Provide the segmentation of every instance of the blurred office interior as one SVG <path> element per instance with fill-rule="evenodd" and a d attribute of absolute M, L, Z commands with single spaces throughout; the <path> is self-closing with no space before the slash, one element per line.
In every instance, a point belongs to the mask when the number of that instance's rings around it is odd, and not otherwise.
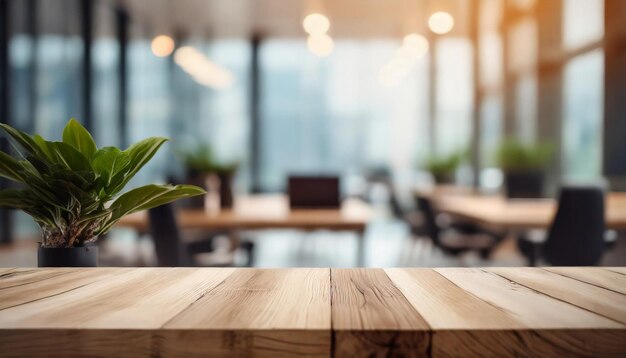
<path fill-rule="evenodd" d="M 130 223 L 118 227 L 100 241 L 100 266 L 140 266 L 173 265 L 286 267 L 297 266 L 517 266 L 548 263 L 540 256 L 541 242 L 555 235 L 562 188 L 601 188 L 606 206 L 588 210 L 603 210 L 602 234 L 590 239 L 603 242 L 602 256 L 591 264 L 626 265 L 626 193 L 626 141 L 626 1 L 618 0 L 121 0 L 0 0 L 0 121 L 47 138 L 59 139 L 67 119 L 76 117 L 93 135 L 99 146 L 126 146 L 148 136 L 164 136 L 171 139 L 130 185 L 188 181 L 188 153 L 207 152 L 214 162 L 233 166 L 234 209 L 221 208 L 219 190 L 212 190 L 197 210 L 184 203 L 175 207 L 179 216 L 175 246 L 195 258 L 191 261 L 168 261 L 160 256 L 153 225 Z M 299 219 L 297 208 L 288 209 L 289 177 L 338 178 L 341 220 L 346 221 L 347 201 L 365 226 L 310 224 L 332 214 L 328 209 L 310 209 L 299 224 L 257 224 L 265 211 Z M 38 228 L 25 213 L 1 209 L 0 266 L 35 266 Z M 504 162 L 522 160 L 502 157 L 505 147 L 546 148 L 539 193 L 510 199 Z M 207 225 L 187 227 L 180 215 L 193 210 L 205 212 Z M 217 225 L 225 214 L 256 216 L 256 223 Z M 473 206 L 496 212 L 496 221 L 472 217 Z M 527 224 L 515 224 L 527 204 L 527 215 L 543 217 Z M 12 151 L 8 138 L 1 138 L 2 151 Z M 315 193 L 315 185 L 302 190 Z M 470 197 L 487 201 L 466 202 Z"/>

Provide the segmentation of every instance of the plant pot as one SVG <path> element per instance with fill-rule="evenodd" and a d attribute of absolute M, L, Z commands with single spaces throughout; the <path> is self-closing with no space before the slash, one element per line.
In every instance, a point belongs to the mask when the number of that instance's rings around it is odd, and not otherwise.
<path fill-rule="evenodd" d="M 433 178 L 435 182 L 435 184 L 441 185 L 442 184 L 453 184 L 454 180 L 454 174 L 448 173 L 432 173 Z"/>
<path fill-rule="evenodd" d="M 229 172 L 230 173 L 219 173 L 217 174 L 219 181 L 220 208 L 224 209 L 228 209 L 233 207 L 233 201 L 234 203 L 233 194 L 233 187 L 232 183 L 234 174 Z"/>
<path fill-rule="evenodd" d="M 94 245 L 88 246 L 66 248 L 52 248 L 38 247 L 38 267 L 96 267 L 98 262 L 98 247 Z"/>
<path fill-rule="evenodd" d="M 190 185 L 194 185 L 202 188 L 207 190 L 207 176 L 203 173 L 199 173 L 191 172 L 188 173 L 186 182 Z M 200 196 L 195 196 L 187 199 L 187 207 L 195 209 L 205 209 L 205 195 L 198 195 Z"/>
<path fill-rule="evenodd" d="M 522 172 L 509 172 L 505 173 L 505 181 L 506 193 L 508 198 L 541 198 L 543 195 L 544 173 L 540 171 L 526 171 Z"/>

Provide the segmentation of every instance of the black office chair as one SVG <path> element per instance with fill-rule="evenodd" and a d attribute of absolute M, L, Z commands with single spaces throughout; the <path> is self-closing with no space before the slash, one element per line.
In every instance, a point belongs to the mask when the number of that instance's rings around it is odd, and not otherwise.
<path fill-rule="evenodd" d="M 173 204 L 167 204 L 148 210 L 149 222 L 149 233 L 153 239 L 157 260 L 158 266 L 163 267 L 189 266 L 190 262 L 189 258 L 184 255 L 184 251 L 181 248 L 181 237 L 176 220 Z"/>
<path fill-rule="evenodd" d="M 159 266 L 164 267 L 189 266 L 198 266 L 193 258 L 195 254 L 214 252 L 214 241 L 217 236 L 223 234 L 222 232 L 212 232 L 193 242 L 184 244 L 176 220 L 175 209 L 173 204 L 166 204 L 149 210 L 149 232 L 154 241 L 156 255 Z M 246 266 L 252 266 L 254 262 L 254 243 L 249 241 L 245 241 L 241 244 L 241 248 L 247 253 L 247 259 Z"/>
<path fill-rule="evenodd" d="M 518 245 L 523 254 L 529 259 L 529 263 L 534 266 L 539 258 L 544 258 L 547 263 L 558 266 L 584 266 L 597 265 L 600 261 L 605 248 L 612 243 L 605 241 L 605 201 L 603 188 L 595 187 L 567 187 L 561 189 L 557 213 L 549 230 L 545 242 L 532 241 L 523 236 L 518 241 Z"/>
<path fill-rule="evenodd" d="M 444 220 L 443 217 L 438 215 L 432 205 L 431 200 L 425 197 L 417 196 L 416 199 L 417 206 L 423 216 L 424 229 L 427 235 L 427 237 L 431 239 L 433 244 L 447 254 L 455 256 L 471 251 L 475 251 L 479 253 L 483 259 L 487 259 L 495 247 L 503 238 L 503 236 L 484 231 L 474 226 L 468 226 L 463 224 L 457 227 L 455 224 L 448 220 Z"/>

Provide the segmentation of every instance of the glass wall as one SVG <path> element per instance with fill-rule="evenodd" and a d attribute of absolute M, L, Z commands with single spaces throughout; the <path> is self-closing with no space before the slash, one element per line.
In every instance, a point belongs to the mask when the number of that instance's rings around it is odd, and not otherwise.
<path fill-rule="evenodd" d="M 601 176 L 604 90 L 604 51 L 600 42 L 604 33 L 604 1 L 564 0 L 563 7 L 563 46 L 566 50 L 575 51 L 575 56 L 571 58 L 565 63 L 563 85 L 563 121 L 562 125 L 563 145 L 563 173 L 566 178 L 586 180 L 597 178 Z M 580 49 L 584 49 L 581 54 Z"/>
<path fill-rule="evenodd" d="M 99 146 L 121 146 L 119 111 L 119 78 L 118 74 L 120 63 L 120 45 L 117 40 L 115 10 L 107 3 L 100 1 L 94 4 L 94 13 L 95 19 L 93 32 L 92 55 L 92 79 L 93 85 L 92 92 L 92 109 L 94 138 Z"/>
<path fill-rule="evenodd" d="M 471 132 L 471 118 L 473 107 L 473 99 L 472 46 L 470 40 L 463 38 L 444 38 L 437 41 L 437 60 L 436 109 L 435 119 L 436 127 L 436 150 L 438 154 L 447 155 L 457 151 L 463 151 L 468 149 Z"/>
<path fill-rule="evenodd" d="M 395 85 L 385 86 L 377 81 L 377 73 L 392 58 L 400 43 L 392 40 L 370 41 L 337 40 L 332 56 L 319 60 L 308 51 L 303 41 L 271 40 L 263 44 L 261 55 L 262 98 L 261 159 L 261 183 L 265 190 L 283 190 L 288 174 L 307 172 L 327 172 L 345 175 L 363 172 L 369 168 L 380 167 L 393 167 L 400 178 L 410 176 L 416 165 L 424 160 L 428 148 L 427 59 L 420 60 L 404 79 Z"/>
<path fill-rule="evenodd" d="M 80 24 L 80 9 L 78 0 L 70 0 L 48 1 L 38 0 L 37 5 L 38 24 L 39 32 L 35 55 L 37 70 L 34 95 L 36 112 L 34 119 L 34 131 L 48 138 L 60 139 L 63 126 L 68 119 L 74 117 L 79 120 L 84 120 L 84 109 L 82 103 L 82 67 L 84 52 Z"/>

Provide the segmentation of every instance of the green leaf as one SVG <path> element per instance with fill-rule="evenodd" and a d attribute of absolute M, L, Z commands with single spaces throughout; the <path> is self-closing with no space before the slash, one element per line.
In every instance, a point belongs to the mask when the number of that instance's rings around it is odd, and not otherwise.
<path fill-rule="evenodd" d="M 0 207 L 3 207 L 15 209 L 26 209 L 32 207 L 33 205 L 32 201 L 28 199 L 27 195 L 25 190 L 8 189 L 0 191 Z"/>
<path fill-rule="evenodd" d="M 79 122 L 72 118 L 66 125 L 63 132 L 63 142 L 73 147 L 80 152 L 83 156 L 89 160 L 91 160 L 97 150 L 96 144 L 91 135 Z"/>
<path fill-rule="evenodd" d="M 63 142 L 46 142 L 48 150 L 54 163 L 63 165 L 69 169 L 76 171 L 80 171 L 84 170 L 89 171 L 93 170 L 89 161 L 84 155 L 73 147 Z"/>
<path fill-rule="evenodd" d="M 39 147 L 35 141 L 29 135 L 10 126 L 4 123 L 0 123 L 0 127 L 8 134 L 25 150 L 32 155 L 39 156 L 43 155 Z"/>
<path fill-rule="evenodd" d="M 124 216 L 135 212 L 152 208 L 184 198 L 205 194 L 204 190 L 198 187 L 189 185 L 146 185 L 129 191 L 122 195 L 114 201 L 110 207 L 112 215 L 109 221 L 101 234 L 105 233 L 119 219 Z"/>
<path fill-rule="evenodd" d="M 136 143 L 124 151 L 128 156 L 129 162 L 127 169 L 116 174 L 112 179 L 112 186 L 108 192 L 110 195 L 114 195 L 119 192 L 154 155 L 158 150 L 168 139 L 161 137 L 151 137 Z"/>
<path fill-rule="evenodd" d="M 91 163 L 94 170 L 99 177 L 99 182 L 106 190 L 111 184 L 112 178 L 122 172 L 130 162 L 130 159 L 127 153 L 120 150 L 114 147 L 105 147 L 96 152 Z"/>
<path fill-rule="evenodd" d="M 20 172 L 22 168 L 18 161 L 9 155 L 3 152 L 0 152 L 0 176 L 16 182 L 23 182 L 22 176 Z"/>

